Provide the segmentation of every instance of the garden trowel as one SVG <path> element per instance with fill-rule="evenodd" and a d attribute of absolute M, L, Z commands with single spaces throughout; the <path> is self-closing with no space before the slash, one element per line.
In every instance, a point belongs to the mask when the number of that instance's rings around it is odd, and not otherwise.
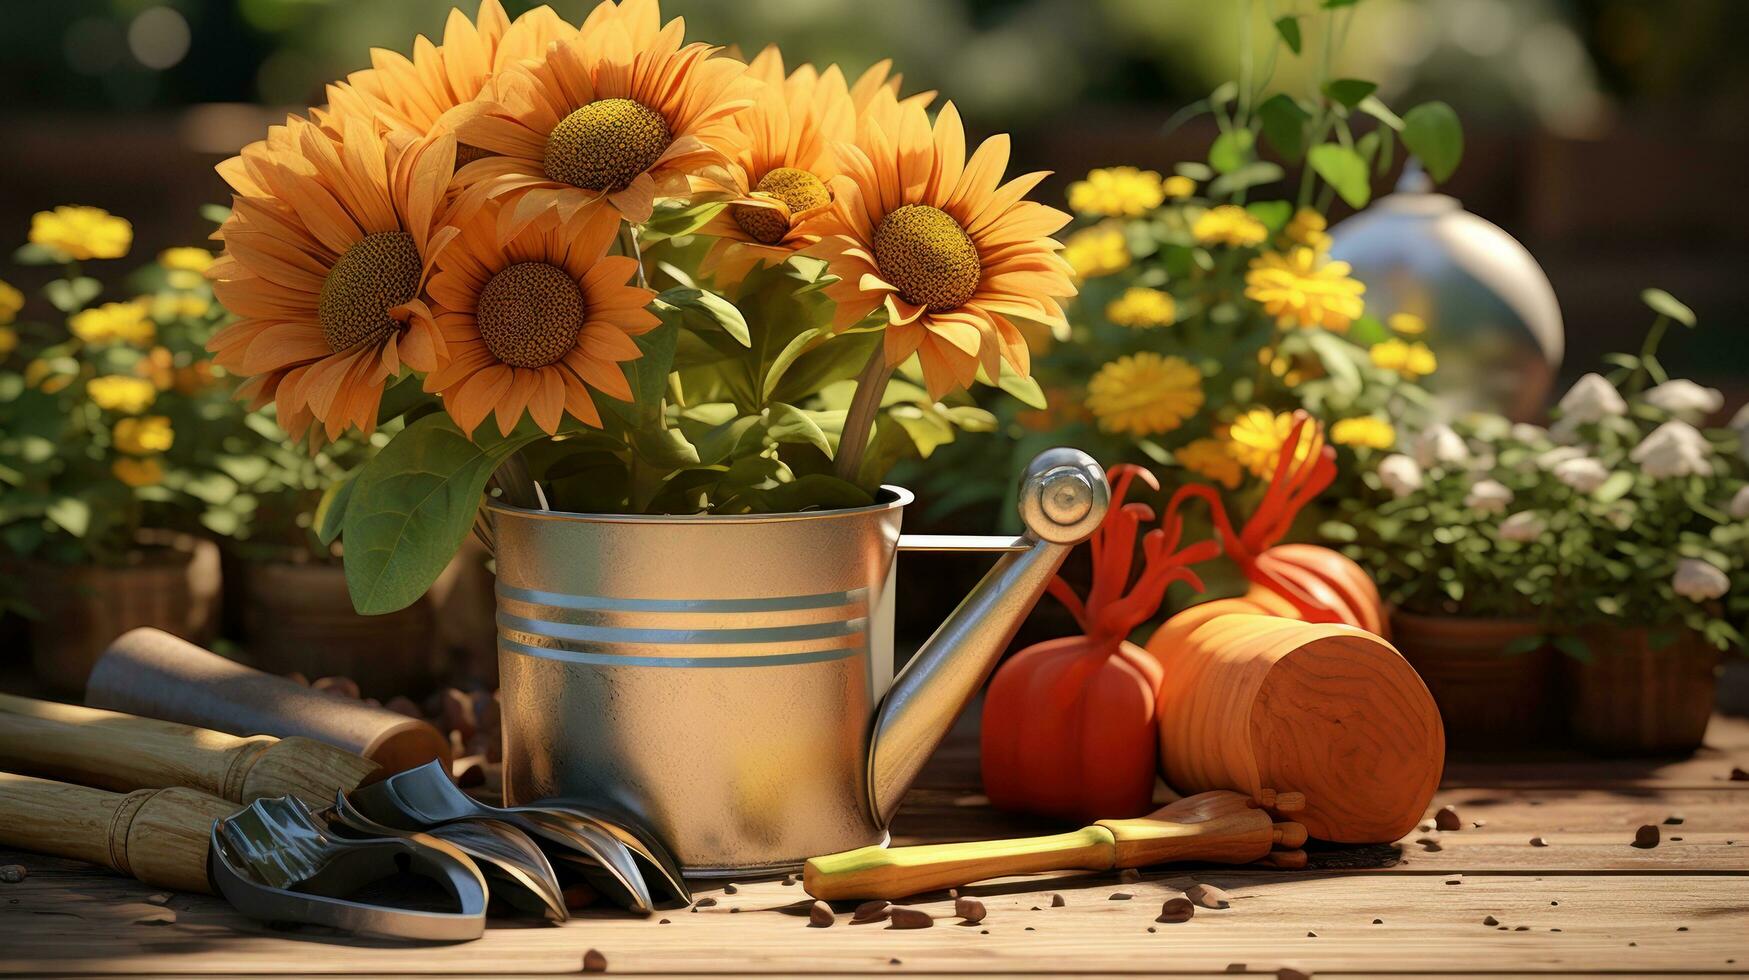
<path fill-rule="evenodd" d="M 1224 789 L 1183 798 L 1141 818 L 1102 821 L 1069 833 L 1034 838 L 898 847 L 871 846 L 808 860 L 804 871 L 804 890 L 817 899 L 894 899 L 996 877 L 1068 870 L 1100 871 L 1185 861 L 1243 864 L 1261 862 L 1278 867 L 1304 867 L 1306 857 L 1300 849 L 1308 837 L 1300 823 L 1278 822 L 1250 798 Z M 1304 802 L 1287 794 L 1272 803 L 1281 811 L 1293 810 Z"/>

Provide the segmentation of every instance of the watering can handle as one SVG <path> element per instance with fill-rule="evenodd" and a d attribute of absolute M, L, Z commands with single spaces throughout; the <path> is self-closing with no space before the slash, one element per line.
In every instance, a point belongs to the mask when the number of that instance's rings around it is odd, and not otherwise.
<path fill-rule="evenodd" d="M 895 680 L 876 714 L 868 767 L 868 797 L 872 815 L 880 826 L 888 825 L 902 797 L 964 706 L 976 693 L 1071 549 L 1098 528 L 1110 504 L 1110 490 L 1102 469 L 1092 458 L 1077 450 L 1058 447 L 1037 456 L 1022 475 L 1018 504 L 1027 533 L 1020 538 L 900 535 L 900 550 L 1004 552 L 999 560 L 928 641 Z"/>

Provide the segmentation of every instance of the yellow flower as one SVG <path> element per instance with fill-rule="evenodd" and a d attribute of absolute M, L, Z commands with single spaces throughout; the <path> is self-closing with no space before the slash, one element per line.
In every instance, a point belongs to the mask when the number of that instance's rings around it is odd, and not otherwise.
<path fill-rule="evenodd" d="M 0 326 L 0 360 L 9 355 L 18 347 L 19 339 L 17 331 L 8 326 Z"/>
<path fill-rule="evenodd" d="M 1387 323 L 1391 330 L 1403 336 L 1418 336 L 1424 334 L 1427 328 L 1424 318 L 1412 313 L 1395 313 L 1388 318 Z"/>
<path fill-rule="evenodd" d="M 118 421 L 113 428 L 112 436 L 115 447 L 126 454 L 142 456 L 163 452 L 171 448 L 174 441 L 174 432 L 168 417 L 156 415 L 124 418 Z"/>
<path fill-rule="evenodd" d="M 113 302 L 81 311 L 70 317 L 68 323 L 70 331 L 78 338 L 88 343 L 98 344 L 120 342 L 143 346 L 151 343 L 155 336 L 155 326 L 148 317 L 146 307 L 138 302 Z"/>
<path fill-rule="evenodd" d="M 1196 219 L 1192 227 L 1192 234 L 1200 245 L 1224 245 L 1234 247 L 1247 247 L 1261 244 L 1268 236 L 1267 228 L 1244 208 L 1234 205 L 1220 205 L 1204 213 Z"/>
<path fill-rule="evenodd" d="M 1396 436 L 1394 428 L 1389 422 L 1374 416 L 1362 416 L 1339 420 L 1332 425 L 1330 432 L 1331 439 L 1338 444 L 1382 450 L 1389 449 L 1395 444 Z"/>
<path fill-rule="evenodd" d="M 1260 478 L 1269 479 L 1273 474 L 1282 448 L 1292 432 L 1293 418 L 1291 413 L 1276 414 L 1263 407 L 1255 407 L 1241 414 L 1229 427 L 1226 445 L 1229 455 L 1241 465 Z M 1317 438 L 1306 438 L 1303 434 L 1295 453 L 1296 460 L 1305 460 L 1322 441 Z"/>
<path fill-rule="evenodd" d="M 1326 230 L 1328 223 L 1322 214 L 1311 208 L 1300 208 L 1283 230 L 1283 237 L 1289 244 L 1310 248 L 1320 255 L 1327 253 L 1333 240 Z"/>
<path fill-rule="evenodd" d="M 1413 381 L 1437 371 L 1437 359 L 1425 343 L 1417 342 L 1412 344 L 1393 338 L 1374 345 L 1369 351 L 1370 359 L 1375 367 L 1396 372 L 1406 380 Z"/>
<path fill-rule="evenodd" d="M 86 386 L 87 394 L 100 408 L 126 415 L 137 415 L 149 408 L 157 396 L 157 388 L 150 380 L 123 375 L 107 375 L 91 379 Z"/>
<path fill-rule="evenodd" d="M 13 323 L 24 304 L 24 296 L 17 288 L 4 281 L 0 281 L 0 325 Z"/>
<path fill-rule="evenodd" d="M 1311 248 L 1295 247 L 1287 254 L 1267 252 L 1252 260 L 1246 279 L 1246 297 L 1256 302 L 1283 327 L 1320 327 L 1339 332 L 1347 330 L 1352 322 L 1363 313 L 1365 285 L 1350 277 L 1351 265 L 1338 261 L 1322 261 Z"/>
<path fill-rule="evenodd" d="M 134 374 L 150 381 L 158 391 L 168 390 L 174 384 L 175 378 L 174 356 L 166 347 L 160 346 L 152 348 L 135 366 Z"/>
<path fill-rule="evenodd" d="M 159 264 L 167 270 L 200 273 L 204 272 L 215 262 L 215 256 L 205 249 L 197 247 L 174 247 L 162 251 L 158 257 Z"/>
<path fill-rule="evenodd" d="M 1229 489 L 1237 489 L 1243 478 L 1243 470 L 1222 441 L 1210 437 L 1193 441 L 1175 451 L 1174 455 L 1177 462 L 1188 471 L 1219 483 Z"/>
<path fill-rule="evenodd" d="M 176 391 L 184 395 L 192 395 L 204 390 L 214 382 L 216 376 L 213 364 L 210 360 L 199 360 L 185 367 L 175 368 L 173 384 Z"/>
<path fill-rule="evenodd" d="M 1170 325 L 1176 319 L 1176 306 L 1174 298 L 1167 292 L 1145 287 L 1130 287 L 1119 297 L 1108 304 L 1105 311 L 1108 320 L 1114 324 L 1134 328 L 1156 327 Z"/>
<path fill-rule="evenodd" d="M 1122 230 L 1115 225 L 1108 223 L 1080 230 L 1069 236 L 1061 252 L 1062 257 L 1067 261 L 1077 278 L 1084 279 L 1112 274 L 1128 267 L 1131 259 Z"/>
<path fill-rule="evenodd" d="M 166 276 L 166 284 L 173 289 L 182 290 L 194 290 L 205 282 L 203 274 L 185 270 L 170 270 Z"/>
<path fill-rule="evenodd" d="M 1126 356 L 1103 365 L 1089 382 L 1086 406 L 1098 419 L 1101 430 L 1112 432 L 1129 432 L 1139 436 L 1169 432 L 1177 428 L 1203 405 L 1202 375 L 1192 364 L 1180 357 L 1165 357 L 1155 352 L 1146 351 Z"/>
<path fill-rule="evenodd" d="M 1165 197 L 1161 174 L 1155 171 L 1143 171 L 1133 167 L 1123 166 L 1091 171 L 1084 180 L 1073 182 L 1068 189 L 1068 202 L 1074 211 L 1089 215 L 1135 217 L 1145 214 L 1161 205 Z"/>
<path fill-rule="evenodd" d="M 158 484 L 163 479 L 163 467 L 157 458 L 147 458 L 121 457 L 112 462 L 112 473 L 118 480 L 131 487 L 137 488 Z"/>
<path fill-rule="evenodd" d="M 1175 175 L 1165 179 L 1162 185 L 1163 193 L 1167 199 L 1180 199 L 1192 196 L 1196 190 L 1196 182 L 1187 176 Z"/>
<path fill-rule="evenodd" d="M 120 258 L 128 252 L 132 242 L 132 225 L 127 221 L 97 207 L 63 205 L 51 211 L 38 212 L 33 216 L 28 238 L 30 242 L 59 252 L 75 260 Z"/>

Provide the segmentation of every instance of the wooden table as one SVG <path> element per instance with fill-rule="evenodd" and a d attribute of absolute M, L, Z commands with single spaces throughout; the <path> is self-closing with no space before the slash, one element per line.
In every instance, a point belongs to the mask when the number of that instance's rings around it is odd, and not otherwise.
<path fill-rule="evenodd" d="M 717 905 L 642 918 L 604 912 L 583 914 L 564 926 L 495 924 L 481 941 L 451 947 L 421 948 L 325 935 L 277 933 L 236 916 L 215 898 L 165 894 L 73 862 L 0 851 L 0 864 L 24 863 L 32 873 L 22 884 L 0 884 L 0 973 L 12 975 L 439 975 L 507 976 L 578 972 L 588 949 L 601 951 L 611 973 L 745 975 L 1036 974 L 1040 973 L 1209 975 L 1293 970 L 1318 974 L 1721 974 L 1749 972 L 1749 782 L 1730 780 L 1733 767 L 1749 768 L 1749 721 L 1715 717 L 1704 751 L 1682 761 L 1589 761 L 1574 756 L 1451 764 L 1434 806 L 1453 805 L 1464 823 L 1460 832 L 1415 832 L 1394 846 L 1320 850 L 1306 872 L 1174 867 L 1125 884 L 1114 875 L 1006 880 L 969 888 L 989 909 L 981 926 L 959 925 L 946 895 L 923 896 L 916 904 L 939 917 L 932 929 L 901 931 L 878 924 L 809 927 L 801 888 L 776 882 L 700 887 Z M 936 756 L 894 827 L 900 843 L 1025 834 L 1052 828 L 994 813 L 977 791 L 976 740 L 963 726 Z M 1232 895 L 1229 910 L 1202 910 L 1186 924 L 1155 923 L 1161 903 L 1195 881 L 1213 883 Z M 1651 849 L 1631 846 L 1638 826 L 1660 824 L 1664 841 Z"/>

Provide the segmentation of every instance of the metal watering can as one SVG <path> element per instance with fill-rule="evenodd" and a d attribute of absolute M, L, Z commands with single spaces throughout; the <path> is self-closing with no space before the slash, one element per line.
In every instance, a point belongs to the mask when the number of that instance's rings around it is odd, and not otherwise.
<path fill-rule="evenodd" d="M 900 534 L 901 514 L 914 497 L 902 488 L 885 487 L 880 502 L 866 508 L 748 516 L 583 515 L 488 504 L 496 561 L 506 803 L 568 797 L 630 812 L 655 832 L 692 876 L 749 876 L 795 870 L 809 857 L 880 843 L 907 789 L 966 703 L 976 692 L 1071 548 L 1097 528 L 1109 505 L 1109 486 L 1096 461 L 1074 449 L 1052 449 L 1035 458 L 1023 474 L 1018 505 L 1028 533 L 1018 538 Z M 893 679 L 894 564 L 901 551 L 1001 552 L 1001 558 L 899 675 Z"/>

